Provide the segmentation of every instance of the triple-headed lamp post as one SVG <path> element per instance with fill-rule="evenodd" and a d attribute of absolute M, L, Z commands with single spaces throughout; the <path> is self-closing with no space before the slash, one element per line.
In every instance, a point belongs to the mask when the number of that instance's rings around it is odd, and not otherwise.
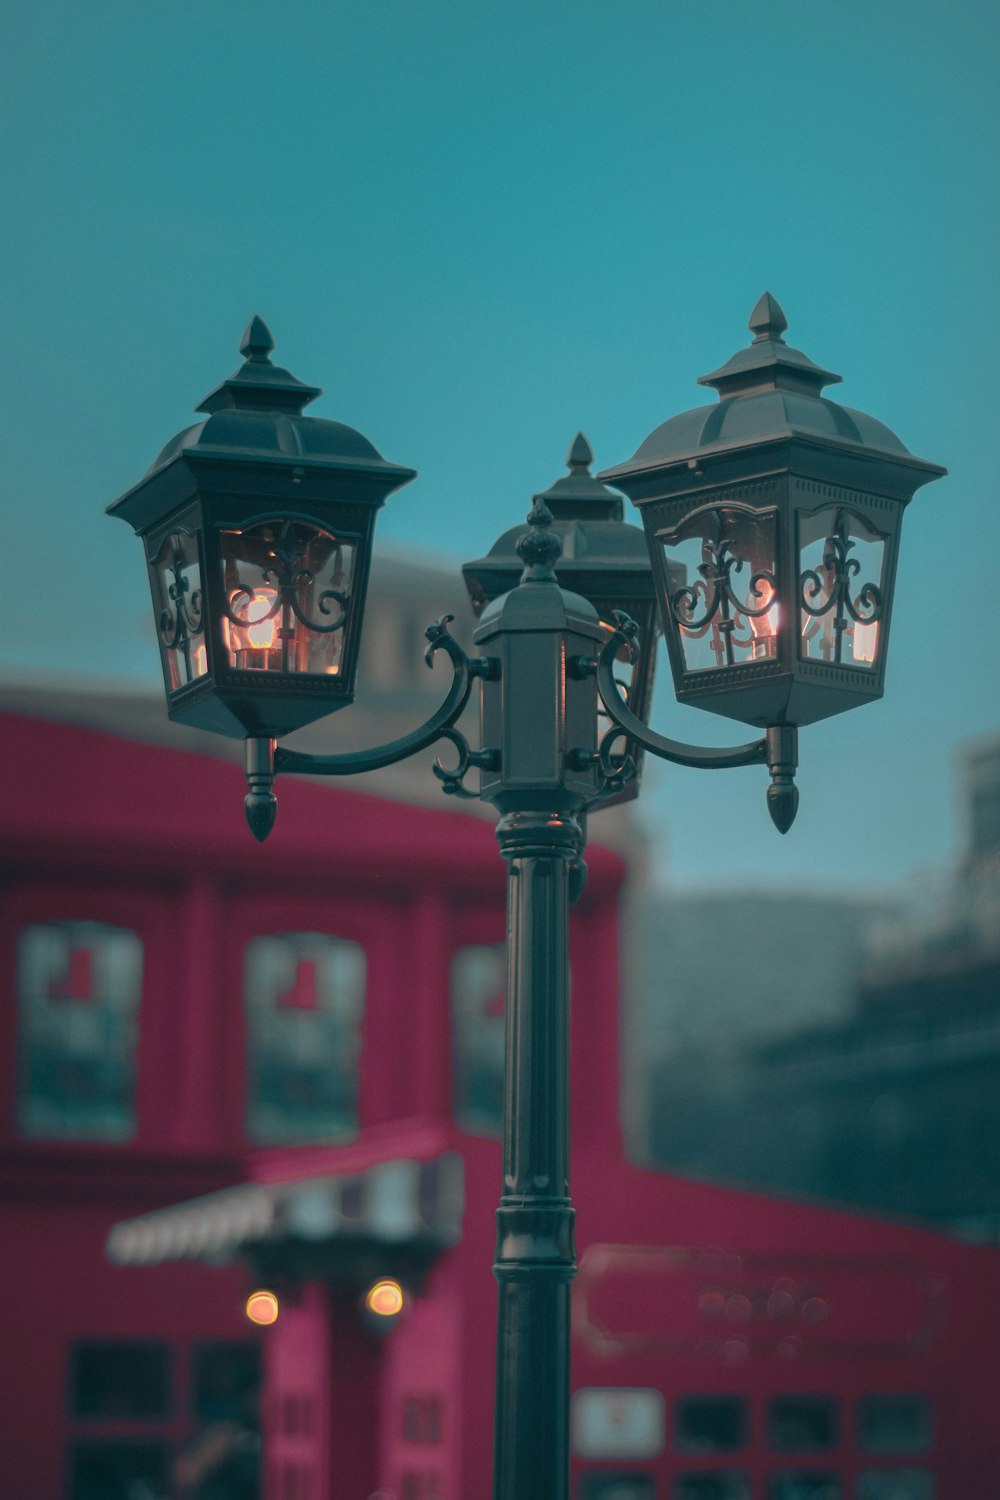
<path fill-rule="evenodd" d="M 472 660 L 449 634 L 447 615 L 428 629 L 428 658 L 445 649 L 454 677 L 441 708 L 412 734 L 366 752 L 314 757 L 278 745 L 284 734 L 352 703 L 376 511 L 416 471 L 389 463 L 353 428 L 302 414 L 319 392 L 272 363 L 270 332 L 254 317 L 240 346 L 246 363 L 200 403 L 206 419 L 172 439 L 144 478 L 108 509 L 131 523 L 145 544 L 170 718 L 246 740 L 247 816 L 255 837 L 265 839 L 275 817 L 274 776 L 281 771 L 342 776 L 386 766 L 443 739 L 459 752 L 453 769 L 434 766 L 446 792 L 488 800 L 499 812 L 497 835 L 508 869 L 506 1066 L 503 1168 L 495 1273 L 499 1283 L 494 1500 L 567 1500 L 570 1290 L 575 1264 L 569 1180 L 567 908 L 582 884 L 586 815 L 635 792 L 641 752 L 706 770 L 761 762 L 768 770 L 767 809 L 782 833 L 795 818 L 797 728 L 882 695 L 901 513 L 918 487 L 946 471 L 914 457 L 883 424 L 822 397 L 821 388 L 839 379 L 784 343 L 784 314 L 766 293 L 750 315 L 754 341 L 704 380 L 721 399 L 662 423 L 630 459 L 594 479 L 584 438 L 570 447 L 569 474 L 535 497 L 527 527 L 510 532 L 464 573 L 479 621 Z M 648 728 L 656 629 L 664 634 L 678 698 L 765 730 L 763 737 L 731 749 L 706 749 L 669 740 Z M 481 746 L 472 748 L 456 724 L 477 681 L 481 692 Z M 645 536 L 623 521 L 621 497 L 601 481 L 610 481 L 640 509 Z"/>

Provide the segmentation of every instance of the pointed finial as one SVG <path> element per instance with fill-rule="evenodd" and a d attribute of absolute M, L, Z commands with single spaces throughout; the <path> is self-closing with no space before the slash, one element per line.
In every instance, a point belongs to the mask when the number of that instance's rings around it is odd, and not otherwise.
<path fill-rule="evenodd" d="M 243 334 L 240 346 L 240 352 L 249 362 L 270 363 L 268 356 L 276 346 L 267 324 L 256 314 L 248 324 Z"/>
<path fill-rule="evenodd" d="M 750 316 L 748 327 L 755 335 L 755 342 L 762 342 L 766 340 L 783 343 L 781 335 L 788 327 L 787 320 L 778 302 L 769 292 L 765 292 L 757 302 Z"/>
<path fill-rule="evenodd" d="M 582 432 L 578 432 L 571 445 L 566 460 L 567 467 L 571 469 L 588 468 L 593 461 L 594 455 L 588 441 Z"/>
<path fill-rule="evenodd" d="M 530 530 L 521 534 L 514 547 L 526 568 L 521 582 L 552 581 L 552 568 L 562 553 L 563 547 L 560 537 L 551 530 L 553 515 L 541 495 L 534 497 L 532 509 L 527 518 Z"/>

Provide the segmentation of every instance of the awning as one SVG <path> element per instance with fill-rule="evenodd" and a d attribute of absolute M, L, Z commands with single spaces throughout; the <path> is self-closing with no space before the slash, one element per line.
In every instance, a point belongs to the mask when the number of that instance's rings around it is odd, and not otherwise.
<path fill-rule="evenodd" d="M 464 1197 L 463 1159 L 457 1152 L 447 1152 L 429 1161 L 402 1159 L 386 1161 L 354 1174 L 318 1176 L 276 1183 L 246 1183 L 120 1222 L 111 1229 L 106 1246 L 108 1258 L 120 1265 L 153 1265 L 167 1260 L 194 1259 L 220 1265 L 239 1252 L 294 1246 L 370 1243 L 434 1252 L 456 1244 L 460 1237 Z"/>

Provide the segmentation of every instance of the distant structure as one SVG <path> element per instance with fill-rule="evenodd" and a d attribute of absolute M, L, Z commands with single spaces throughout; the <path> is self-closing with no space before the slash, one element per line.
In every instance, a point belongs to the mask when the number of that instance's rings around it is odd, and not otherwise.
<path fill-rule="evenodd" d="M 867 938 L 876 914 L 871 902 L 832 892 L 752 892 L 721 889 L 710 893 L 674 891 L 636 899 L 634 980 L 635 1098 L 630 1139 L 640 1158 L 699 1176 L 739 1179 L 734 1153 L 741 1151 L 744 1112 L 756 1048 L 818 1024 L 835 1023 L 848 1015 L 853 1005 Z"/>
<path fill-rule="evenodd" d="M 687 1168 L 684 1147 L 700 1176 L 933 1222 L 971 1240 L 1000 1241 L 1000 738 L 999 734 L 969 747 L 963 758 L 963 849 L 952 873 L 922 880 L 899 910 L 881 913 L 868 936 L 848 1012 L 760 1042 L 743 1064 L 732 1096 L 696 1148 L 662 1128 L 655 1138 L 657 1159 Z M 822 966 L 822 954 L 798 971 L 813 976 Z M 682 1122 L 696 1139 L 698 1123 L 681 1114 Z"/>

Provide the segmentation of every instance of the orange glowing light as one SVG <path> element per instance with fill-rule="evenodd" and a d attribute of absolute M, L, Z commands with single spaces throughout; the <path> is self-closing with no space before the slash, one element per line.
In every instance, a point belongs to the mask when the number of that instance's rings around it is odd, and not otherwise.
<path fill-rule="evenodd" d="M 365 1304 L 370 1311 L 382 1317 L 393 1317 L 401 1312 L 404 1304 L 404 1294 L 401 1285 L 393 1279 L 385 1278 L 374 1283 L 369 1289 L 366 1295 Z"/>
<path fill-rule="evenodd" d="M 203 644 L 195 650 L 193 657 L 193 675 L 197 677 L 206 674 L 208 669 L 207 664 L 207 649 Z"/>
<path fill-rule="evenodd" d="M 877 622 L 855 624 L 853 632 L 852 652 L 854 661 L 874 664 L 877 648 L 878 626 Z"/>
<path fill-rule="evenodd" d="M 259 1288 L 248 1296 L 245 1306 L 246 1317 L 256 1324 L 264 1326 L 275 1323 L 278 1317 L 279 1309 L 277 1296 L 271 1291 Z"/>
<path fill-rule="evenodd" d="M 778 602 L 770 603 L 775 597 L 775 589 L 768 579 L 762 577 L 757 584 L 759 599 L 754 595 L 753 607 L 757 609 L 770 605 L 763 614 L 756 614 L 748 617 L 754 639 L 753 652 L 754 658 L 773 657 L 776 653 L 776 641 L 780 617 Z"/>
<path fill-rule="evenodd" d="M 242 612 L 242 618 L 246 623 L 244 627 L 247 645 L 258 650 L 269 650 L 273 648 L 278 614 L 270 614 L 277 596 L 276 590 L 269 588 L 256 589 L 253 598 L 247 603 Z"/>

